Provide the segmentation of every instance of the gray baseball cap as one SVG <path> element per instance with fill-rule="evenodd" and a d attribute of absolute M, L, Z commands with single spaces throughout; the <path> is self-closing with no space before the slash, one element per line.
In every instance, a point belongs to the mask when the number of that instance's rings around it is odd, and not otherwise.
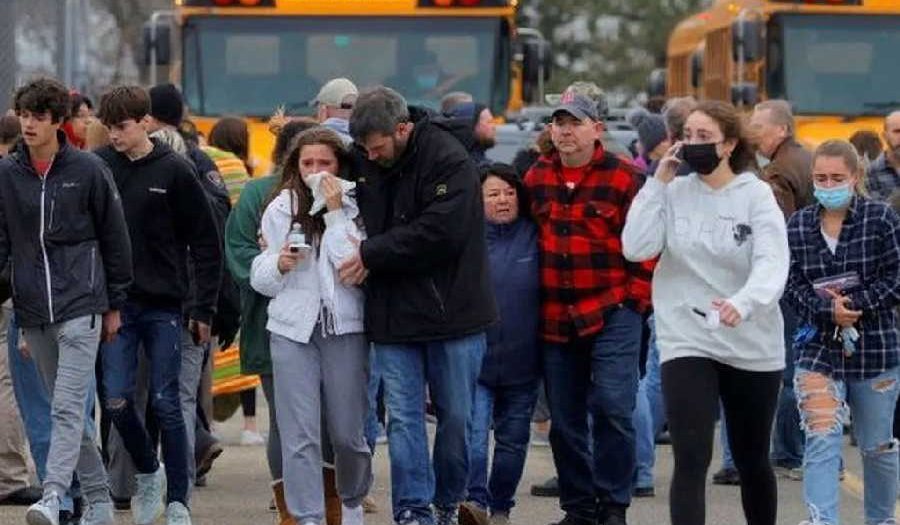
<path fill-rule="evenodd" d="M 561 95 L 559 103 L 552 115 L 554 117 L 563 112 L 569 113 L 580 120 L 589 119 L 599 122 L 599 117 L 595 102 L 590 98 L 584 95 L 577 93 L 571 89 L 566 91 Z"/>

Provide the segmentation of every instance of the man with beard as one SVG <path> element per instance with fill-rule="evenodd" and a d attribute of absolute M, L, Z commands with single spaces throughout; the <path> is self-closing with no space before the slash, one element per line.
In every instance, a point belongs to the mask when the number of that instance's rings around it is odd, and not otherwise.
<path fill-rule="evenodd" d="M 873 200 L 886 201 L 891 197 L 894 190 L 900 186 L 900 109 L 889 114 L 885 120 L 883 136 L 886 146 L 885 152 L 874 161 L 869 168 L 867 182 L 867 190 Z"/>
<path fill-rule="evenodd" d="M 457 105 L 448 113 L 448 117 L 466 124 L 471 130 L 472 135 L 471 142 L 463 141 L 468 152 L 473 161 L 481 168 L 491 163 L 486 157 L 486 151 L 494 146 L 496 141 L 496 128 L 492 111 L 483 104 L 472 102 L 466 102 Z"/>

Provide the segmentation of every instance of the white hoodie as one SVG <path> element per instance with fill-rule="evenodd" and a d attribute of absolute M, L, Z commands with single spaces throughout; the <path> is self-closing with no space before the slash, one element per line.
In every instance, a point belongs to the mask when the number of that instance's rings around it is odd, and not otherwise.
<path fill-rule="evenodd" d="M 778 304 L 789 272 L 789 253 L 784 219 L 770 187 L 753 173 L 744 172 L 721 189 L 713 189 L 699 179 L 697 174 L 676 178 L 667 185 L 650 177 L 631 204 L 622 236 L 624 257 L 632 261 L 645 261 L 661 255 L 653 280 L 653 304 L 661 363 L 682 357 L 706 357 L 736 368 L 752 371 L 776 371 L 784 368 L 783 318 Z M 714 299 L 726 299 L 741 313 L 742 321 L 737 327 L 707 328 L 705 319 L 692 310 L 708 312 Z"/>
<path fill-rule="evenodd" d="M 250 284 L 260 294 L 273 298 L 268 307 L 267 330 L 296 342 L 307 343 L 319 319 L 330 333 L 338 335 L 364 332 L 363 318 L 364 298 L 362 289 L 344 286 L 337 277 L 337 267 L 354 252 L 355 247 L 351 239 L 361 240 L 364 236 L 353 220 L 357 211 L 355 205 L 328 212 L 324 215 L 326 227 L 318 249 L 311 252 L 312 261 L 305 261 L 292 271 L 282 275 L 278 269 L 277 260 L 291 227 L 292 217 L 289 190 L 283 190 L 266 208 L 261 221 L 262 233 L 268 247 L 252 261 Z"/>

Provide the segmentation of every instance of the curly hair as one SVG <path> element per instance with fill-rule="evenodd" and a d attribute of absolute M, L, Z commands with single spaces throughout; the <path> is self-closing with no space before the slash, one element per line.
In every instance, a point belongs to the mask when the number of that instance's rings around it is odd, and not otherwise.
<path fill-rule="evenodd" d="M 67 89 L 62 83 L 50 78 L 38 78 L 18 89 L 14 94 L 13 107 L 17 114 L 26 111 L 33 113 L 42 114 L 49 112 L 53 123 L 63 123 L 69 114 L 70 95 Z"/>

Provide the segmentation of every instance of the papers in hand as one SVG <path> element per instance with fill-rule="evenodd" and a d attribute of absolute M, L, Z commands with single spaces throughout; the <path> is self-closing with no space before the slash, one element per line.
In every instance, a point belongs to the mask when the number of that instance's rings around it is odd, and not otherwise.
<path fill-rule="evenodd" d="M 830 300 L 832 297 L 828 292 L 828 290 L 842 294 L 844 294 L 860 286 L 860 281 L 859 276 L 856 271 L 852 271 L 819 279 L 813 282 L 813 288 L 816 294 L 821 298 Z"/>

